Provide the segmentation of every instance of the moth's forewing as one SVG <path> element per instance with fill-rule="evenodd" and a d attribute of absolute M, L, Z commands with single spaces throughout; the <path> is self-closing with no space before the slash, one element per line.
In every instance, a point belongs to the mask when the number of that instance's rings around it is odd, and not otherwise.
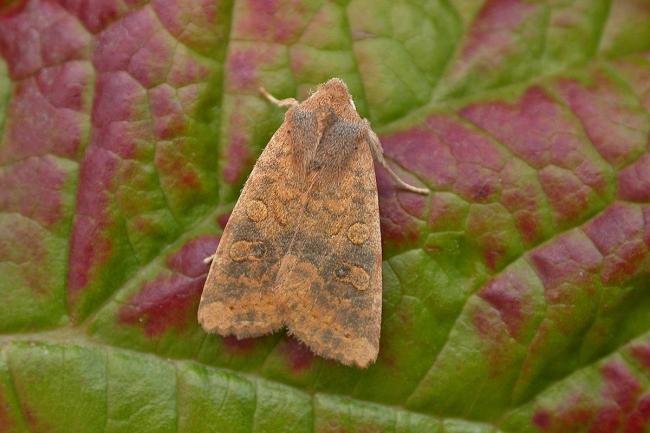
<path fill-rule="evenodd" d="M 282 266 L 278 276 L 279 287 L 286 291 L 287 318 L 286 323 L 290 331 L 320 355 L 348 364 L 366 365 L 375 360 L 378 351 L 381 314 L 381 250 L 377 196 L 372 158 L 366 146 L 362 146 L 351 157 L 348 165 L 335 182 L 324 182 L 310 192 L 305 211 L 299 221 L 293 247 L 284 259 L 286 266 Z"/>

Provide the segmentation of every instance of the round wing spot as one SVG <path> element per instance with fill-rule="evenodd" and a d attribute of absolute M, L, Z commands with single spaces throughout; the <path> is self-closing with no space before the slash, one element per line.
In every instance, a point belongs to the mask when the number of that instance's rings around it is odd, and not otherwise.
<path fill-rule="evenodd" d="M 355 223 L 349 227 L 347 233 L 348 238 L 352 243 L 356 245 L 360 245 L 364 243 L 368 239 L 369 235 L 369 230 L 367 225 L 362 223 Z"/>
<path fill-rule="evenodd" d="M 229 253 L 231 259 L 238 262 L 248 260 L 259 260 L 265 255 L 266 251 L 264 244 L 261 242 L 241 241 L 237 241 L 230 246 Z"/>
<path fill-rule="evenodd" d="M 229 249 L 229 253 L 232 260 L 237 261 L 243 261 L 248 258 L 249 242 L 247 241 L 239 241 L 233 243 Z"/>
<path fill-rule="evenodd" d="M 362 267 L 354 265 L 350 266 L 346 265 L 341 265 L 340 267 L 336 268 L 334 272 L 336 277 L 340 280 L 351 285 L 358 290 L 363 291 L 367 289 L 369 285 L 370 277 L 366 271 Z"/>
<path fill-rule="evenodd" d="M 352 266 L 350 274 L 348 277 L 349 282 L 358 290 L 362 291 L 367 289 L 369 284 L 370 278 L 367 272 L 362 268 L 358 266 Z"/>
<path fill-rule="evenodd" d="M 246 213 L 249 219 L 255 222 L 259 222 L 264 220 L 268 215 L 268 210 L 266 205 L 262 201 L 258 200 L 252 200 L 247 203 L 246 208 Z"/>

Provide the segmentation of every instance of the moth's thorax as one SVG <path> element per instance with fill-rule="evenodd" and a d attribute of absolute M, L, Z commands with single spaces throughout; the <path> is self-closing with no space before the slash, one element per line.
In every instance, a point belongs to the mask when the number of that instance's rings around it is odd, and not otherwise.
<path fill-rule="evenodd" d="M 319 87 L 314 94 L 300 104 L 302 109 L 309 110 L 317 113 L 325 119 L 328 119 L 328 113 L 333 113 L 338 118 L 348 121 L 356 122 L 360 120 L 359 116 L 352 101 L 352 98 L 344 82 L 337 78 L 333 78 Z"/>
<path fill-rule="evenodd" d="M 290 108 L 285 115 L 285 120 L 276 137 L 283 145 L 286 152 L 292 155 L 293 171 L 304 181 L 310 182 L 315 179 L 320 183 L 334 182 L 347 166 L 355 153 L 369 151 L 368 147 L 361 145 L 367 132 L 367 124 L 358 115 L 346 86 L 341 80 L 333 79 L 318 88 L 316 92 L 303 102 Z"/>

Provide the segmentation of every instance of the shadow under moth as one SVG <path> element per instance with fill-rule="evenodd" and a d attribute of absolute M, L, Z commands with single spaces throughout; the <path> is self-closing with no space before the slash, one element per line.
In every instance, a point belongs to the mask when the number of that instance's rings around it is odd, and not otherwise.
<path fill-rule="evenodd" d="M 262 93 L 274 104 L 288 108 L 283 123 L 273 136 L 257 161 L 232 212 L 212 261 L 198 310 L 198 319 L 205 331 L 245 338 L 270 333 L 284 326 L 316 354 L 345 364 L 365 367 L 376 360 L 379 347 L 382 302 L 381 247 L 377 188 L 372 157 L 384 166 L 401 188 L 425 195 L 429 191 L 406 184 L 386 164 L 380 142 L 367 121 L 359 116 L 346 86 L 340 79 L 333 78 L 320 86 L 310 97 L 301 103 L 293 99 L 277 100 L 261 88 Z"/>

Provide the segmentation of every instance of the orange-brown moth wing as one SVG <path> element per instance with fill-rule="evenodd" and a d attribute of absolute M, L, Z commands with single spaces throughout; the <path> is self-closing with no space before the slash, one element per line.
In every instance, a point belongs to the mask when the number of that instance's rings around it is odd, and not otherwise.
<path fill-rule="evenodd" d="M 381 248 L 377 194 L 372 157 L 366 144 L 362 143 L 358 150 L 349 157 L 348 164 L 335 181 L 315 182 L 308 194 L 307 205 L 297 228 L 294 244 L 282 261 L 278 276 L 278 285 L 285 294 L 287 308 L 285 323 L 289 330 L 319 355 L 337 360 L 347 365 L 354 364 L 364 367 L 376 359 L 378 353 L 382 302 L 381 269 Z"/>
<path fill-rule="evenodd" d="M 279 267 L 295 231 L 295 220 L 304 207 L 304 194 L 293 166 L 292 147 L 286 139 L 287 128 L 284 124 L 272 138 L 257 161 L 230 216 L 211 265 L 204 288 L 198 313 L 199 320 L 205 330 L 223 335 L 234 335 L 241 338 L 266 334 L 283 326 L 285 305 L 276 288 L 276 278 Z"/>

